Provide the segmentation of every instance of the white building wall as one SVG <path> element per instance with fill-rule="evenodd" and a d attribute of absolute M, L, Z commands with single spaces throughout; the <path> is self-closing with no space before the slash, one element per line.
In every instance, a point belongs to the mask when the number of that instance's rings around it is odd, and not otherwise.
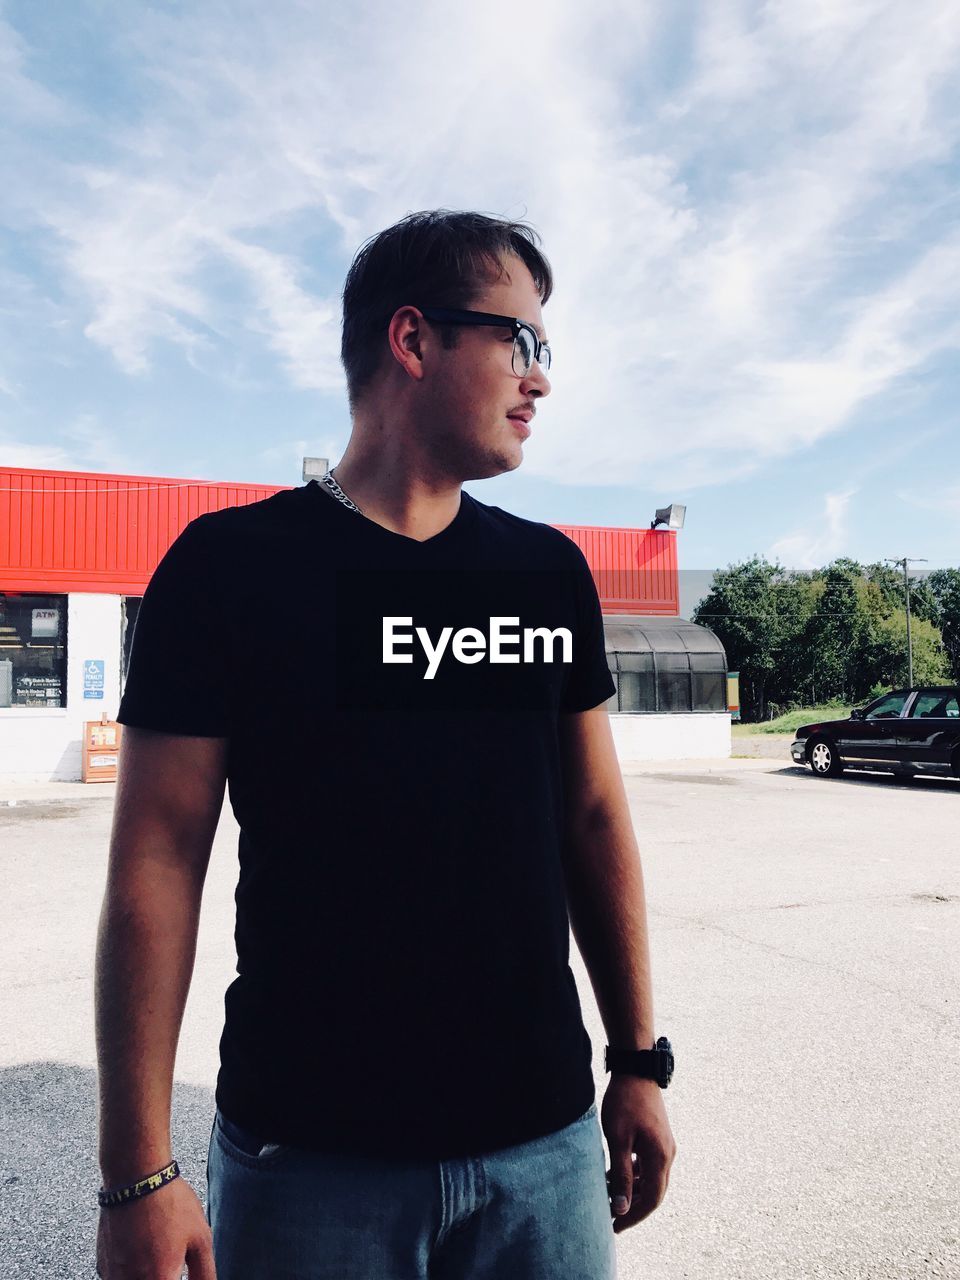
<path fill-rule="evenodd" d="M 67 707 L 63 709 L 31 708 L 0 708 L 0 779 L 7 781 L 69 781 L 81 778 L 82 722 L 97 719 L 104 713 L 113 720 L 119 708 L 121 647 L 121 596 L 79 593 L 68 596 L 68 635 Z M 732 749 L 729 712 L 684 714 L 611 714 L 610 720 L 619 761 L 624 765 L 634 761 L 729 757 Z M 84 698 L 84 662 L 93 659 L 104 660 L 104 699 Z"/>
<path fill-rule="evenodd" d="M 609 717 L 619 760 L 622 766 L 637 761 L 712 758 L 729 758 L 731 753 L 731 721 L 729 712 L 713 712 L 657 714 L 647 713 L 614 713 Z"/>
<path fill-rule="evenodd" d="M 68 596 L 67 641 L 67 708 L 49 709 L 40 707 L 0 708 L 0 779 L 7 781 L 72 781 L 81 778 L 81 746 L 84 721 L 99 719 L 104 712 L 110 720 L 115 718 L 119 705 L 121 645 L 121 596 L 76 592 Z M 103 699 L 84 698 L 84 663 L 88 660 L 102 660 L 104 664 Z"/>

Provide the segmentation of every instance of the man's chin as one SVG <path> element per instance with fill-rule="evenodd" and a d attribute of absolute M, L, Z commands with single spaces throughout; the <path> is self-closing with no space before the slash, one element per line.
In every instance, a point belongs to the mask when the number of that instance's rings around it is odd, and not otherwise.
<path fill-rule="evenodd" d="M 469 474 L 464 475 L 461 482 L 493 478 L 517 469 L 523 461 L 522 454 L 518 448 L 516 452 L 491 454 L 475 460 L 469 467 Z"/>
<path fill-rule="evenodd" d="M 491 468 L 487 474 L 490 477 L 511 472 L 519 468 L 523 460 L 522 454 L 519 450 L 513 455 L 500 455 L 491 461 Z"/>

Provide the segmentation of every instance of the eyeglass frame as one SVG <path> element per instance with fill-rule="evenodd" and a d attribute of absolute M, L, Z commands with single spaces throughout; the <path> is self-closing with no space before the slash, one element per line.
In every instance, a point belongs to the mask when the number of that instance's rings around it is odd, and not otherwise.
<path fill-rule="evenodd" d="M 517 339 L 521 330 L 527 330 L 532 336 L 535 348 L 533 359 L 525 372 L 516 376 L 527 377 L 534 362 L 540 364 L 543 372 L 548 372 L 552 362 L 552 351 L 548 343 L 541 341 L 533 325 L 516 317 L 470 310 L 428 306 L 418 308 L 426 320 L 440 324 L 458 324 L 509 328 L 513 332 L 514 344 L 511 363 L 513 368 L 513 355 L 517 349 Z M 545 351 L 547 356 L 546 366 L 542 363 L 541 356 Z M 515 366 L 512 370 L 517 373 Z"/>

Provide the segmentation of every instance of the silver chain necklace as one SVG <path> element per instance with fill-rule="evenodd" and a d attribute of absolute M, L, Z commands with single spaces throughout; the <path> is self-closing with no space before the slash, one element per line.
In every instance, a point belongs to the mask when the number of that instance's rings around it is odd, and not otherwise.
<path fill-rule="evenodd" d="M 321 479 L 320 482 L 326 486 L 336 498 L 350 509 L 362 515 L 362 510 L 347 496 L 333 476 L 332 470 L 328 470 Z"/>

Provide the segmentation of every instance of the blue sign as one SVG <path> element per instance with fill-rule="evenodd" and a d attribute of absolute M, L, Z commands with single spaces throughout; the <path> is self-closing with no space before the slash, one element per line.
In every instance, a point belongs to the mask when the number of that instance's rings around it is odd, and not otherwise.
<path fill-rule="evenodd" d="M 84 660 L 84 699 L 104 699 L 104 660 Z"/>

